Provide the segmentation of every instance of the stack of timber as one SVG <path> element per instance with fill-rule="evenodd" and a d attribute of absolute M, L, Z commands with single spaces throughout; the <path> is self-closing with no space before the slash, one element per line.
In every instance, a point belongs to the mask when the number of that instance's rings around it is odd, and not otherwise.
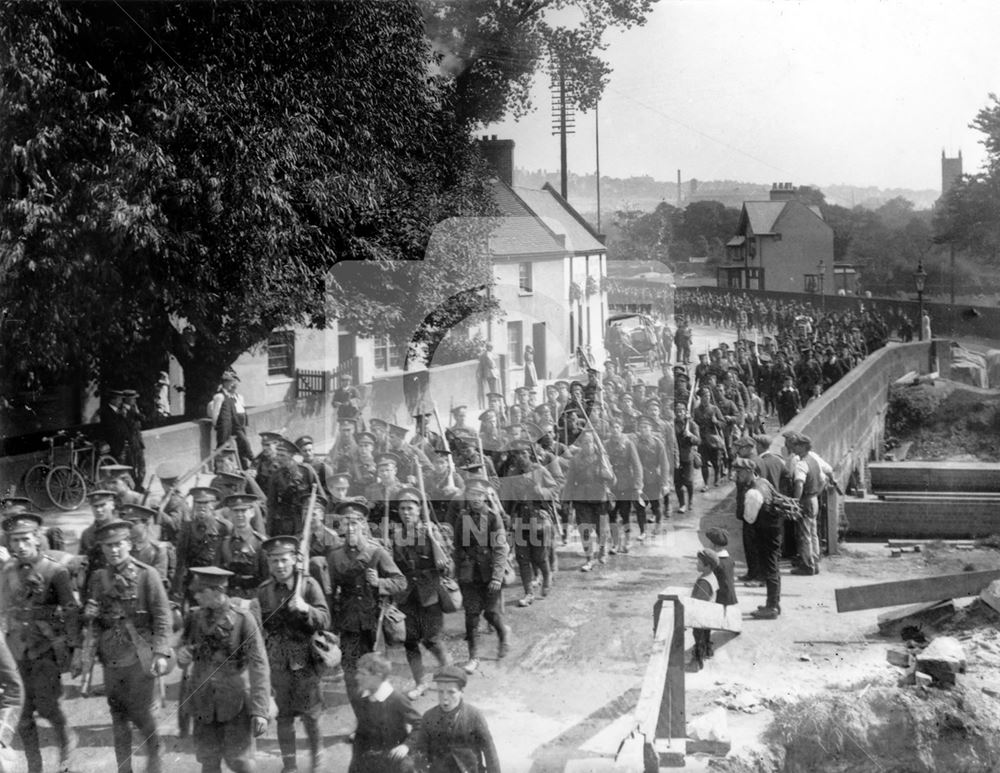
<path fill-rule="evenodd" d="M 1000 533 L 1000 464 L 975 462 L 888 461 L 870 463 L 871 495 L 861 499 L 846 499 L 844 503 L 849 535 L 865 537 L 952 539 L 971 539 Z"/>

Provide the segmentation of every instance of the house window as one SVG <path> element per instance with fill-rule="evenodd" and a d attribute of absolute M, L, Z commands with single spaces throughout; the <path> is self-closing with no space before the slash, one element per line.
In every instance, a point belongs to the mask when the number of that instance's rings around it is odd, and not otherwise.
<path fill-rule="evenodd" d="M 388 337 L 383 336 L 374 338 L 374 366 L 376 370 L 388 370 L 401 368 L 403 363 L 402 348 L 399 344 L 390 341 Z"/>
<path fill-rule="evenodd" d="M 519 264 L 519 289 L 521 293 L 533 293 L 533 286 L 532 263 L 528 262 L 523 262 Z"/>
<path fill-rule="evenodd" d="M 508 361 L 517 365 L 523 365 L 523 323 L 519 321 L 517 322 L 509 322 L 507 325 L 507 347 Z"/>
<path fill-rule="evenodd" d="M 268 376 L 293 377 L 295 366 L 294 360 L 295 348 L 295 331 L 275 331 L 268 338 L 267 345 L 268 367 Z"/>

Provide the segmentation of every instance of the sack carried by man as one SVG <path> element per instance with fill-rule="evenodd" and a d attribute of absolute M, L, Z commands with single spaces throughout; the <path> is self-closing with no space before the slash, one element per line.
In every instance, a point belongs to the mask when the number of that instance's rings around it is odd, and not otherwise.
<path fill-rule="evenodd" d="M 769 506 L 769 512 L 772 517 L 777 518 L 782 517 L 794 522 L 802 520 L 803 514 L 799 501 L 789 496 L 782 494 L 775 489 L 773 485 L 768 482 L 770 488 L 771 498 Z"/>
<path fill-rule="evenodd" d="M 406 616 L 392 601 L 383 601 L 380 617 L 380 631 L 387 645 L 401 644 L 405 642 L 406 634 L 406 628 L 405 624 Z"/>
<path fill-rule="evenodd" d="M 314 663 L 320 670 L 329 671 L 340 665 L 342 653 L 339 647 L 339 637 L 332 632 L 323 630 L 313 634 L 311 641 L 311 652 Z"/>

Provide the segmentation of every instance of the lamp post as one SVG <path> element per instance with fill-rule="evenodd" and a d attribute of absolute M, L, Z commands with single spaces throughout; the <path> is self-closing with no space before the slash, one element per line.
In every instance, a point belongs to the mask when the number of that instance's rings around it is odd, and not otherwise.
<path fill-rule="evenodd" d="M 923 325 L 922 321 L 924 315 L 923 296 L 927 274 L 922 265 L 922 257 L 918 262 L 918 267 L 914 274 L 914 279 L 916 287 L 918 299 L 918 320 L 919 340 L 923 342 Z"/>
<path fill-rule="evenodd" d="M 818 266 L 819 289 L 821 297 L 821 308 L 825 313 L 825 295 L 824 291 L 825 269 L 825 260 L 820 259 Z"/>

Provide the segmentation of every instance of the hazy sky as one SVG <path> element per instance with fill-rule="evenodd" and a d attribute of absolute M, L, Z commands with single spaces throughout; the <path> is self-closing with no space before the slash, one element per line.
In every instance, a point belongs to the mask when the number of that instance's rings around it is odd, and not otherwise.
<path fill-rule="evenodd" d="M 978 170 L 984 158 L 979 133 L 967 127 L 992 92 L 1000 92 L 1000 3 L 995 0 L 808 0 L 660 0 L 645 27 L 611 34 L 607 57 L 614 70 L 600 107 L 601 174 L 611 176 L 649 175 L 662 180 L 675 180 L 678 167 L 684 179 L 732 179 L 761 183 L 784 181 L 822 186 L 841 183 L 920 189 L 940 187 L 940 159 L 942 148 L 951 156 L 962 150 L 965 172 Z M 559 169 L 559 140 L 550 133 L 548 78 L 540 77 L 534 88 L 536 111 L 519 122 L 509 120 L 488 127 L 487 132 L 516 140 L 515 164 L 527 169 Z M 575 173 L 594 173 L 594 114 L 578 114 L 576 133 L 569 140 L 569 169 Z"/>

